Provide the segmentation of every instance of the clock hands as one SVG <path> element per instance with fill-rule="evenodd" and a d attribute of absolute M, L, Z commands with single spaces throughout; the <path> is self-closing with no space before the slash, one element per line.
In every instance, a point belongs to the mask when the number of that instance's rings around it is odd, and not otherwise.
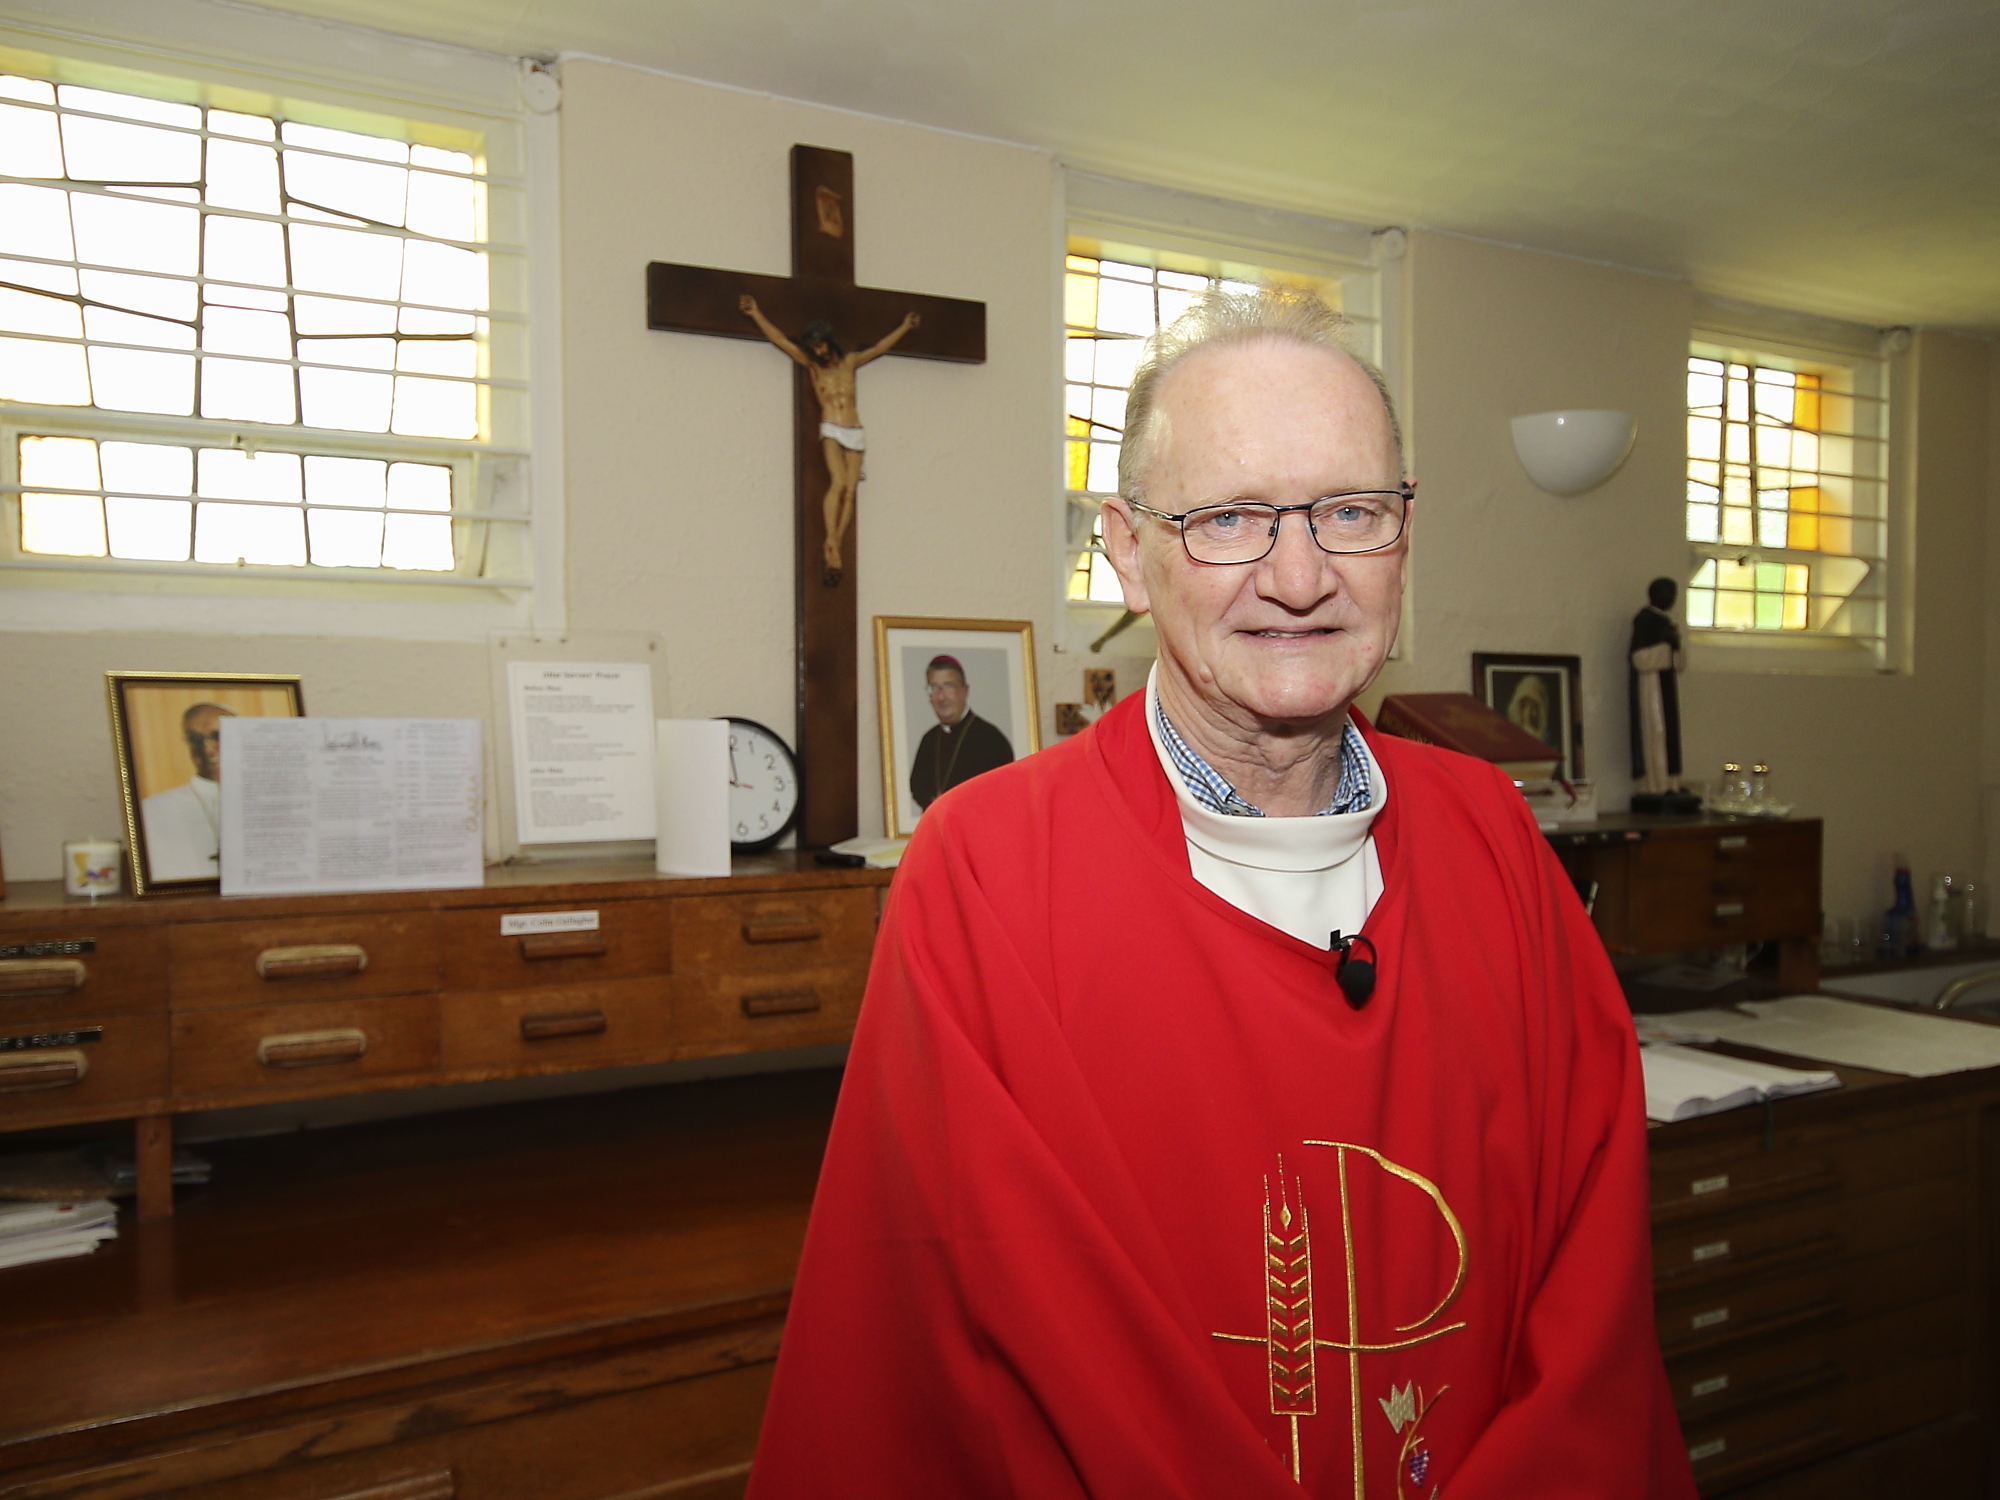
<path fill-rule="evenodd" d="M 730 772 L 730 787 L 741 789 L 751 789 L 750 784 L 739 781 L 736 767 L 733 735 L 729 748 Z"/>

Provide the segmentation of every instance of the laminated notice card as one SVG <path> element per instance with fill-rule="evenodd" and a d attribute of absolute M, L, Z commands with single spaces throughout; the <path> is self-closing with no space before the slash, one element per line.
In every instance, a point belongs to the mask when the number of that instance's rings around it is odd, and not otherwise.
<path fill-rule="evenodd" d="M 655 740 L 651 669 L 647 664 L 592 664 L 561 662 L 508 662 L 507 669 L 514 770 L 517 837 L 522 844 L 595 842 L 648 839 L 655 837 Z"/>
<path fill-rule="evenodd" d="M 481 726 L 478 720 L 263 718 L 240 716 L 221 720 L 220 867 L 224 895 L 355 892 L 479 886 L 483 881 L 481 822 Z"/>

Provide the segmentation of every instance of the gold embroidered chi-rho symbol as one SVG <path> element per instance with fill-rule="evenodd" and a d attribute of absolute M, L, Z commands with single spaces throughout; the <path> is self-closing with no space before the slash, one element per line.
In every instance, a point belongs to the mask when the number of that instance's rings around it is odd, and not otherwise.
<path fill-rule="evenodd" d="M 1366 1500 L 1360 1357 L 1415 1347 L 1467 1326 L 1464 1322 L 1440 1322 L 1464 1286 L 1468 1265 L 1466 1240 L 1460 1224 L 1433 1182 L 1368 1148 L 1350 1143 L 1308 1140 L 1304 1146 L 1329 1149 L 1336 1153 L 1340 1237 L 1345 1303 L 1344 1336 L 1331 1339 L 1317 1336 L 1310 1217 L 1299 1177 L 1288 1176 L 1281 1156 L 1275 1177 L 1265 1176 L 1262 1243 L 1267 1327 L 1262 1335 L 1215 1333 L 1215 1339 L 1265 1346 L 1271 1414 L 1286 1419 L 1290 1440 L 1290 1468 L 1295 1481 L 1302 1478 L 1300 1420 L 1319 1416 L 1319 1350 L 1346 1354 L 1348 1410 L 1355 1500 Z M 1384 1336 L 1364 1337 L 1350 1188 L 1350 1162 L 1354 1172 L 1377 1171 L 1414 1188 L 1426 1198 L 1450 1236 L 1456 1257 L 1455 1275 L 1434 1306 L 1409 1323 L 1394 1323 Z M 1429 1468 L 1429 1456 L 1416 1439 L 1416 1425 L 1444 1389 L 1425 1400 L 1407 1385 L 1380 1403 L 1394 1433 L 1404 1439 L 1396 1468 L 1396 1490 L 1400 1500 L 1406 1478 L 1420 1486 Z"/>

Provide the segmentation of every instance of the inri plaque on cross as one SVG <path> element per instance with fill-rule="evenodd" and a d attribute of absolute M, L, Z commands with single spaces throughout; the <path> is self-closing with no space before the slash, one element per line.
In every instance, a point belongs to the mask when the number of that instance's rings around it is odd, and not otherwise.
<path fill-rule="evenodd" d="M 854 280 L 853 162 L 849 153 L 796 144 L 792 150 L 792 274 L 789 278 L 657 262 L 647 266 L 647 325 L 650 329 L 763 340 L 768 336 L 746 307 L 752 307 L 794 346 L 824 353 L 808 332 L 816 324 L 830 328 L 834 354 L 843 349 L 966 363 L 984 362 L 986 310 L 981 302 L 861 287 Z M 796 677 L 797 737 L 802 769 L 801 844 L 821 848 L 858 832 L 858 641 L 855 569 L 856 521 L 828 548 L 829 468 L 825 449 L 860 442 L 858 422 L 847 441 L 821 434 L 829 414 L 812 370 L 794 365 Z M 879 348 L 900 326 L 892 348 Z"/>

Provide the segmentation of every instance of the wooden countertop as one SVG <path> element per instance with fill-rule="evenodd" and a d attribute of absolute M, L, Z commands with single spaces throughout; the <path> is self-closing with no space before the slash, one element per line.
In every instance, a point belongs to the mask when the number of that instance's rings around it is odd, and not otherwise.
<path fill-rule="evenodd" d="M 264 1418 L 306 1399 L 369 1394 L 782 1312 L 787 1301 L 840 1076 L 833 1069 L 684 1084 L 199 1146 L 216 1168 L 212 1186 L 182 1190 L 176 1216 L 139 1225 L 121 1209 L 119 1239 L 80 1259 L 0 1270 L 0 1473 L 98 1451 L 143 1437 Z"/>
<path fill-rule="evenodd" d="M 489 866 L 481 887 L 336 895 L 222 896 L 210 893 L 110 897 L 99 900 L 65 895 L 61 881 L 11 882 L 0 902 L 0 930 L 47 925 L 121 926 L 370 911 L 436 910 L 502 906 L 522 900 L 522 889 L 534 887 L 532 899 L 539 904 L 668 895 L 758 894 L 798 887 L 803 876 L 818 887 L 881 886 L 890 883 L 892 870 L 820 865 L 803 850 L 734 858 L 727 877 L 660 876 L 648 860 L 600 860 Z"/>

